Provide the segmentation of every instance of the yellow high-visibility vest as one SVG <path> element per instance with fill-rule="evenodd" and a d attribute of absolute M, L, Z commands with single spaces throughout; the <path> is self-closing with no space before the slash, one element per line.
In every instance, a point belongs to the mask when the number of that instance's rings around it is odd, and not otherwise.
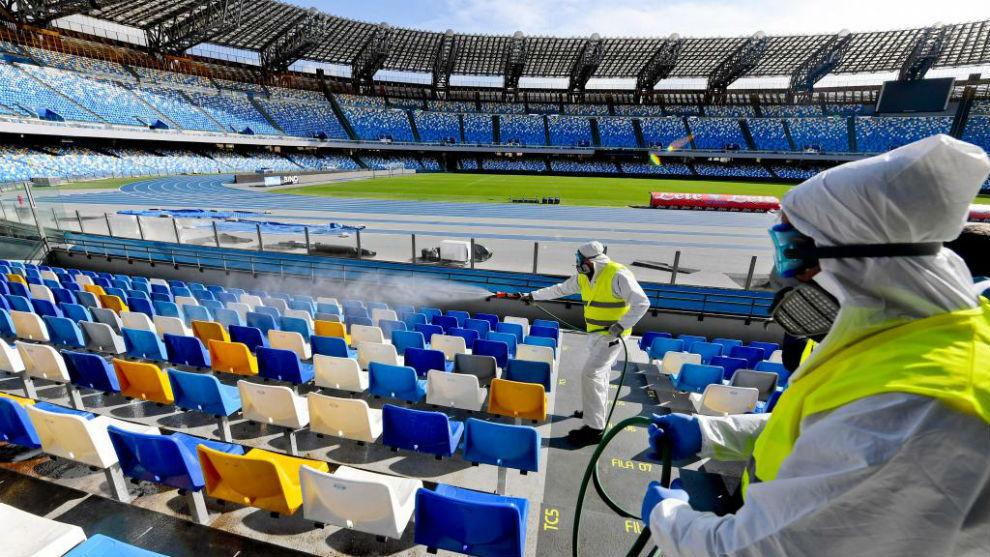
<path fill-rule="evenodd" d="M 581 297 L 584 304 L 584 315 L 587 332 L 606 332 L 612 324 L 616 323 L 630 310 L 630 305 L 624 300 L 615 296 L 612 289 L 613 280 L 616 273 L 626 267 L 614 262 L 609 262 L 600 271 L 593 289 L 589 280 L 585 274 L 579 274 L 578 279 Z M 623 336 L 631 335 L 631 329 L 623 330 Z"/>
<path fill-rule="evenodd" d="M 835 409 L 860 399 L 880 394 L 898 392 L 930 397 L 959 412 L 977 416 L 990 424 L 990 301 L 982 298 L 981 307 L 951 312 L 913 321 L 867 337 L 840 351 L 810 361 L 811 367 L 791 382 L 781 397 L 765 427 L 757 439 L 742 479 L 743 496 L 750 483 L 772 481 L 791 452 L 800 434 L 800 425 L 806 417 Z"/>

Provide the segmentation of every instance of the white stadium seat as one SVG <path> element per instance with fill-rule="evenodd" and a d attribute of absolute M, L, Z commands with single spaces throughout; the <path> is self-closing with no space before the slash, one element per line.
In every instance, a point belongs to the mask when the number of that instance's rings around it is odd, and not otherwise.
<path fill-rule="evenodd" d="M 341 398 L 312 392 L 307 396 L 310 415 L 310 431 L 318 433 L 366 443 L 374 443 L 382 433 L 382 410 L 368 407 L 367 402 L 361 399 Z"/>
<path fill-rule="evenodd" d="M 352 392 L 363 392 L 367 390 L 369 385 L 369 375 L 367 371 L 362 371 L 357 361 L 353 359 L 336 357 L 318 354 L 313 357 L 315 384 L 320 387 L 330 388 Z"/>
<path fill-rule="evenodd" d="M 465 340 L 463 337 L 458 336 L 434 334 L 431 338 L 431 348 L 443 352 L 446 360 L 453 361 L 457 354 L 464 354 L 468 353 Z"/>
<path fill-rule="evenodd" d="M 679 374 L 680 370 L 684 363 L 701 363 L 701 355 L 687 352 L 671 352 L 665 353 L 661 366 L 661 372 L 670 375 L 675 375 Z"/>
<path fill-rule="evenodd" d="M 737 414 L 743 414 L 755 410 L 759 397 L 759 390 L 755 388 L 727 386 L 720 384 L 710 384 L 705 389 L 704 393 L 690 393 L 690 399 L 698 414 L 714 416 Z"/>
<path fill-rule="evenodd" d="M 165 334 L 181 336 L 194 336 L 190 327 L 188 327 L 182 319 L 175 317 L 155 315 L 153 322 L 159 337 L 164 338 Z"/>
<path fill-rule="evenodd" d="M 476 375 L 457 373 L 449 373 L 431 369 L 428 373 L 428 380 L 426 402 L 433 405 L 465 409 L 475 411 L 480 411 L 487 396 L 487 390 L 480 387 L 479 380 Z"/>
<path fill-rule="evenodd" d="M 399 358 L 395 346 L 388 344 L 384 344 L 372 342 L 362 342 L 357 343 L 358 357 L 357 363 L 361 369 L 368 369 L 370 362 L 376 362 L 391 365 L 400 365 Z"/>
<path fill-rule="evenodd" d="M 54 348 L 48 345 L 33 344 L 17 341 L 15 344 L 23 362 L 27 376 L 64 383 L 69 383 L 71 380 L 62 355 Z"/>
<path fill-rule="evenodd" d="M 383 333 L 380 327 L 360 325 L 355 324 L 351 326 L 351 330 L 350 333 L 352 346 L 357 346 L 363 342 L 370 342 L 383 344 L 385 341 Z"/>
<path fill-rule="evenodd" d="M 11 310 L 10 315 L 16 332 L 17 338 L 42 342 L 49 342 L 50 338 L 47 328 L 42 318 L 37 314 L 30 312 Z"/>
<path fill-rule="evenodd" d="M 396 312 L 394 310 L 381 308 L 376 308 L 371 311 L 371 320 L 375 326 L 380 326 L 380 321 L 383 320 L 397 321 L 398 319 Z"/>
<path fill-rule="evenodd" d="M 522 344 L 517 345 L 516 359 L 522 360 L 544 362 L 550 364 L 552 369 L 556 365 L 554 348 L 546 346 L 542 346 Z"/>
<path fill-rule="evenodd" d="M 294 429 L 305 427 L 309 422 L 309 414 L 306 399 L 295 394 L 290 387 L 260 384 L 240 380 L 237 384 L 242 401 L 242 411 L 244 418 L 252 421 Z"/>
<path fill-rule="evenodd" d="M 113 354 L 118 355 L 126 352 L 125 340 L 107 324 L 101 323 L 82 321 L 80 322 L 86 341 L 86 348 L 93 351 Z"/>
<path fill-rule="evenodd" d="M 36 284 L 31 284 L 29 290 L 32 298 L 42 299 L 50 302 L 54 304 L 57 303 L 52 292 L 47 286 Z"/>
<path fill-rule="evenodd" d="M 140 312 L 122 311 L 120 314 L 121 321 L 124 328 L 148 331 L 158 334 L 155 326 L 151 319 L 145 314 Z"/>
<path fill-rule="evenodd" d="M 246 322 L 247 318 L 247 313 L 254 310 L 252 307 L 245 303 L 237 302 L 228 302 L 226 305 L 227 308 L 236 312 L 237 312 L 240 317 L 242 322 Z"/>
<path fill-rule="evenodd" d="M 269 347 L 276 349 L 290 350 L 295 353 L 300 360 L 308 360 L 312 357 L 310 345 L 308 339 L 304 339 L 300 333 L 291 331 L 282 331 L 275 329 L 271 329 L 268 333 Z"/>
<path fill-rule="evenodd" d="M 87 539 L 84 531 L 79 526 L 67 524 L 35 515 L 5 504 L 0 503 L 0 522 L 9 533 L 4 542 L 4 557 L 61 557 Z"/>
<path fill-rule="evenodd" d="M 0 339 L 0 372 L 15 373 L 20 373 L 25 371 L 25 366 L 19 350 L 14 346 L 8 344 L 4 341 Z"/>
<path fill-rule="evenodd" d="M 253 310 L 255 307 L 259 306 L 264 305 L 260 297 L 255 295 L 247 294 L 246 293 L 240 295 L 239 299 L 241 303 L 245 304 Z"/>
<path fill-rule="evenodd" d="M 401 538 L 415 510 L 415 494 L 423 485 L 420 480 L 385 475 L 344 466 L 340 466 L 332 475 L 306 466 L 299 468 L 303 502 L 303 513 L 306 520 L 352 529 L 374 535 L 395 539 Z"/>

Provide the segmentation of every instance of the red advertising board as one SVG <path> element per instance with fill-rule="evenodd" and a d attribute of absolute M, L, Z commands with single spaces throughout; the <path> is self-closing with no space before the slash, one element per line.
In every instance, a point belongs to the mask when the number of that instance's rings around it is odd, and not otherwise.
<path fill-rule="evenodd" d="M 655 208 L 741 212 L 767 212 L 779 209 L 779 200 L 771 196 L 736 195 L 714 194 L 688 193 L 653 192 L 651 196 L 650 207 Z"/>
<path fill-rule="evenodd" d="M 990 222 L 990 205 L 970 205 L 970 211 L 968 220 L 971 222 Z"/>

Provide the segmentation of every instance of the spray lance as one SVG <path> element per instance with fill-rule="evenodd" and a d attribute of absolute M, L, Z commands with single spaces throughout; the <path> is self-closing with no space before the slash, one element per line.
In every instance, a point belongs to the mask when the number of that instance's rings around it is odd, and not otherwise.
<path fill-rule="evenodd" d="M 623 509 L 606 492 L 599 478 L 598 461 L 609 443 L 626 427 L 638 425 L 647 426 L 652 422 L 651 418 L 643 416 L 633 416 L 620 422 L 605 432 L 586 468 L 578 494 L 572 537 L 572 557 L 579 557 L 579 539 L 582 508 L 589 482 L 593 485 L 600 497 L 613 512 L 625 518 L 640 519 L 644 524 L 644 528 L 626 555 L 629 557 L 638 556 L 650 541 L 649 521 L 647 517 L 640 517 L 638 513 Z M 581 328 L 577 327 L 562 319 L 541 305 L 529 299 L 524 299 L 523 295 L 517 292 L 511 293 L 502 291 L 489 294 L 487 300 L 496 299 L 522 300 L 528 305 L 532 305 L 558 322 L 569 330 L 583 334 L 592 334 Z M 625 337 L 619 337 L 611 345 L 621 342 L 623 349 L 623 365 L 615 395 L 611 403 L 606 419 L 606 425 L 610 422 L 619 397 L 629 365 L 629 353 Z M 660 482 L 663 487 L 669 487 L 671 482 L 671 455 L 670 446 L 665 443 L 661 448 L 662 469 Z M 646 556 L 651 557 L 656 554 L 658 548 L 654 547 Z"/>

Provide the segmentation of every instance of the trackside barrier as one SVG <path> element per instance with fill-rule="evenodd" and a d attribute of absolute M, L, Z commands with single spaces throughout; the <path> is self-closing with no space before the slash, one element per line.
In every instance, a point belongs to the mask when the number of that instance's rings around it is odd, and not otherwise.
<path fill-rule="evenodd" d="M 60 236 L 48 237 L 49 245 L 89 256 L 132 258 L 139 253 L 141 259 L 211 269 L 255 273 L 275 273 L 285 276 L 320 278 L 339 281 L 345 284 L 406 277 L 429 278 L 483 288 L 490 291 L 525 292 L 557 283 L 563 277 L 501 271 L 458 269 L 346 258 L 335 258 L 298 254 L 275 253 L 203 246 L 184 246 L 176 244 L 67 232 Z M 718 314 L 760 319 L 768 318 L 773 293 L 765 292 L 642 283 L 653 310 L 675 310 L 705 314 Z M 575 295 L 564 301 L 580 302 Z"/>

